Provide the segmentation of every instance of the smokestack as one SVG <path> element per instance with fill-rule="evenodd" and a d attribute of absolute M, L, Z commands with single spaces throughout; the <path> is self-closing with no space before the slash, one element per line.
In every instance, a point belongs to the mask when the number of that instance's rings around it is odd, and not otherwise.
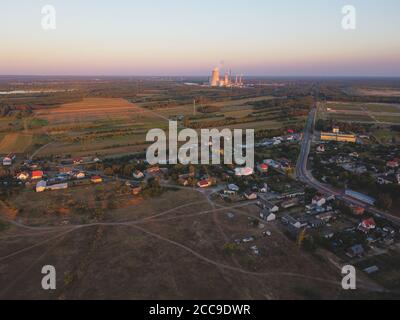
<path fill-rule="evenodd" d="M 219 69 L 217 68 L 215 68 L 212 72 L 211 80 L 210 81 L 210 85 L 213 87 L 215 87 L 219 85 L 220 79 Z"/>

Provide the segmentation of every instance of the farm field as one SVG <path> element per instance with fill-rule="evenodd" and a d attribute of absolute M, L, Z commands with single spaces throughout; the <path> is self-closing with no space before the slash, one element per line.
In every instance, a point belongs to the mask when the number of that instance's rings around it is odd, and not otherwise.
<path fill-rule="evenodd" d="M 47 110 L 40 110 L 35 113 L 35 116 L 42 119 L 46 119 L 51 124 L 73 123 L 88 122 L 106 119 L 111 121 L 123 119 L 131 119 L 144 120 L 153 118 L 153 116 L 137 106 L 128 102 L 121 98 L 86 98 L 79 102 L 65 104 L 60 106 L 60 107 Z"/>
<path fill-rule="evenodd" d="M 398 90 L 390 88 L 359 88 L 355 90 L 356 93 L 360 95 L 371 96 L 375 96 L 394 97 L 400 97 L 400 90 Z"/>
<path fill-rule="evenodd" d="M 39 156 L 45 156 L 54 154 L 61 155 L 75 154 L 80 156 L 109 155 L 118 153 L 122 155 L 134 152 L 143 152 L 146 148 L 145 136 L 149 130 L 154 128 L 167 129 L 169 119 L 178 116 L 193 117 L 193 105 L 185 105 L 167 108 L 146 109 L 147 103 L 131 103 L 123 99 L 109 98 L 86 98 L 79 102 L 63 104 L 60 107 L 36 111 L 34 116 L 37 123 L 47 123 L 44 127 L 35 131 L 45 131 L 49 138 L 53 143 L 40 151 Z M 271 129 L 278 129 L 285 125 L 293 125 L 304 121 L 304 116 L 289 121 L 273 120 L 281 112 L 277 109 L 265 110 L 264 115 L 267 119 L 249 122 L 248 118 L 255 111 L 249 103 L 271 99 L 269 95 L 253 98 L 247 98 L 207 104 L 220 107 L 220 112 L 210 113 L 209 117 L 196 119 L 195 122 L 203 122 L 222 121 L 227 118 L 234 118 L 239 122 L 227 127 L 234 128 L 262 130 Z M 195 114 L 200 115 L 199 110 Z"/>
<path fill-rule="evenodd" d="M 0 137 L 0 153 L 11 153 L 9 152 L 18 153 L 23 153 L 28 151 L 32 144 L 33 139 L 33 135 L 31 134 L 19 133 L 10 133 L 8 134 L 3 135 L 5 136 Z"/>
<path fill-rule="evenodd" d="M 135 151 L 143 151 L 144 148 L 136 145 L 145 144 L 145 136 L 148 130 L 154 128 L 166 128 L 167 124 L 165 119 L 152 112 L 130 103 L 123 99 L 105 98 L 88 98 L 78 102 L 65 104 L 59 107 L 46 110 L 40 110 L 35 113 L 35 117 L 49 122 L 45 128 L 50 138 L 53 142 L 50 147 L 42 149 L 39 155 L 64 154 L 89 155 L 102 154 L 112 154 L 117 151 L 123 154 Z"/>
<path fill-rule="evenodd" d="M 397 124 L 400 120 L 400 106 L 392 104 L 358 103 L 345 103 L 331 102 L 320 106 L 319 113 L 319 117 L 329 120 L 330 119 L 347 122 L 378 123 Z"/>

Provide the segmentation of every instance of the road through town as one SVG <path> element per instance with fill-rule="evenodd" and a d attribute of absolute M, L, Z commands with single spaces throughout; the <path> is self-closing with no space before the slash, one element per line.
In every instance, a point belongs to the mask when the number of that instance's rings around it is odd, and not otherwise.
<path fill-rule="evenodd" d="M 396 224 L 400 225 L 400 218 L 371 206 L 367 203 L 354 198 L 346 194 L 344 190 L 339 190 L 318 181 L 313 177 L 311 172 L 307 169 L 309 155 L 313 138 L 314 129 L 317 112 L 317 108 L 315 104 L 309 115 L 305 129 L 299 157 L 296 169 L 296 177 L 302 182 L 314 188 L 324 194 L 333 195 L 338 199 L 343 201 L 349 205 L 359 206 L 364 208 L 373 214 L 377 217 L 383 217 Z"/>

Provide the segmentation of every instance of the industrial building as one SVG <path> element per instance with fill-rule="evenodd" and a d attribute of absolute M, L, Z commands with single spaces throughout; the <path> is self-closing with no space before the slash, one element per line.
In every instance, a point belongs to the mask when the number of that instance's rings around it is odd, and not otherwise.
<path fill-rule="evenodd" d="M 357 139 L 356 135 L 352 134 L 341 133 L 339 128 L 338 127 L 334 127 L 332 131 L 333 132 L 321 132 L 321 138 L 319 138 L 323 141 L 330 141 L 343 142 L 356 143 Z"/>
<path fill-rule="evenodd" d="M 211 87 L 243 87 L 243 75 L 238 76 L 238 75 L 235 76 L 235 80 L 233 80 L 232 73 L 231 71 L 225 73 L 224 77 L 221 77 L 219 68 L 215 68 L 212 72 L 211 78 L 209 83 Z"/>

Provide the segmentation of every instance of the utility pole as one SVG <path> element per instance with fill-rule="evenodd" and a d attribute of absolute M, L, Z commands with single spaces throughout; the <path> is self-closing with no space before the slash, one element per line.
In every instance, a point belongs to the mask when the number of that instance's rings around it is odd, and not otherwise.
<path fill-rule="evenodd" d="M 193 99 L 193 115 L 196 116 L 196 99 Z"/>

